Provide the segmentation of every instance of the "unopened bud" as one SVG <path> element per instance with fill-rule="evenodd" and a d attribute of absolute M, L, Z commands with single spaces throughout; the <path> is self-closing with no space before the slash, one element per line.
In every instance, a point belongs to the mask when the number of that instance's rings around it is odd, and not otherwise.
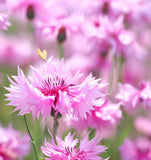
<path fill-rule="evenodd" d="M 66 31 L 65 27 L 61 27 L 59 30 L 58 34 L 57 39 L 59 43 L 63 43 L 66 39 Z"/>
<path fill-rule="evenodd" d="M 34 7 L 31 5 L 30 4 L 27 8 L 27 10 L 26 15 L 29 20 L 32 20 L 35 16 Z"/>
<path fill-rule="evenodd" d="M 109 6 L 108 2 L 105 2 L 103 6 L 102 11 L 104 14 L 108 14 L 109 10 Z"/>

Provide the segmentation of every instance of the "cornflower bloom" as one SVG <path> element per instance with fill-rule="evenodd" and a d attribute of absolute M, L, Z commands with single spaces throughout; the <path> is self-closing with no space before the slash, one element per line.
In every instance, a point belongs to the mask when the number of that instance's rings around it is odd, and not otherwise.
<path fill-rule="evenodd" d="M 136 108 L 139 104 L 139 97 L 138 93 L 139 93 L 137 89 L 137 88 L 134 87 L 130 84 L 119 84 L 119 91 L 116 96 L 116 97 L 126 109 L 127 110 L 134 108 Z"/>
<path fill-rule="evenodd" d="M 45 9 L 44 5 L 47 5 L 47 1 L 46 0 L 44 4 L 42 0 L 23 0 L 17 1 L 19 0 L 12 0 L 14 1 L 10 1 L 7 5 L 7 9 L 8 8 L 11 14 L 13 14 L 13 16 L 17 16 L 18 18 L 18 15 L 16 14 L 20 13 L 20 15 L 22 18 L 19 17 L 20 20 L 25 20 L 26 17 L 29 20 L 33 20 L 37 18 L 44 17 L 46 15 L 47 15 L 46 9 Z"/>
<path fill-rule="evenodd" d="M 44 158 L 47 160 L 77 160 L 75 159 L 84 160 L 102 160 L 104 159 L 98 156 L 98 155 L 103 152 L 105 151 L 106 147 L 99 145 L 98 144 L 100 140 L 95 137 L 91 140 L 89 142 L 88 133 L 85 137 L 81 142 L 78 148 L 76 147 L 79 141 L 78 140 L 73 138 L 74 136 L 70 133 L 65 137 L 64 142 L 61 138 L 57 137 L 56 136 L 57 142 L 57 146 L 53 138 L 51 143 L 49 143 L 46 141 L 45 140 L 44 146 L 41 147 L 41 149 L 44 155 L 45 155 L 49 158 Z"/>
<path fill-rule="evenodd" d="M 125 29 L 123 21 L 124 21 L 124 17 L 122 16 L 120 16 L 114 21 L 110 19 L 106 16 L 100 16 L 91 21 L 91 24 L 89 20 L 84 30 L 86 36 L 93 38 L 100 41 L 103 47 L 104 47 L 104 44 L 111 47 L 110 48 L 113 50 L 113 53 L 124 56 L 130 56 L 131 51 L 136 49 L 135 48 L 134 46 L 135 44 L 135 37 L 133 33 L 132 32 Z"/>
<path fill-rule="evenodd" d="M 71 73 L 69 68 L 65 65 L 63 59 L 61 62 L 53 60 L 51 57 L 46 63 L 42 65 L 37 68 L 31 66 L 31 74 L 27 79 L 22 71 L 18 67 L 18 76 L 13 76 L 14 82 L 10 77 L 9 79 L 11 83 L 10 88 L 6 88 L 10 93 L 6 94 L 7 100 L 11 101 L 9 105 L 17 106 L 14 111 L 20 110 L 19 116 L 24 114 L 32 112 L 34 118 L 37 117 L 39 118 L 40 114 L 44 118 L 52 113 L 51 111 L 53 110 L 56 116 L 59 112 L 62 114 L 72 113 L 74 115 L 82 118 L 85 118 L 87 114 L 90 114 L 90 111 L 94 109 L 93 105 L 94 106 L 96 99 L 102 97 L 101 88 L 106 84 L 99 83 L 100 79 L 96 79 L 90 74 L 82 81 L 84 82 L 79 82 L 79 77 L 80 79 L 81 75 L 78 71 L 74 76 Z"/>
<path fill-rule="evenodd" d="M 144 108 L 149 108 L 150 110 L 151 98 L 151 82 L 147 81 L 148 82 L 142 82 L 139 87 L 140 88 L 136 88 L 129 84 L 122 84 L 124 85 L 120 84 L 119 87 L 119 91 L 116 96 L 117 99 L 120 100 L 122 105 L 124 106 L 127 111 L 133 109 L 131 108 L 136 108 L 140 106 L 141 103 Z"/>
<path fill-rule="evenodd" d="M 12 160 L 23 159 L 24 156 L 29 154 L 30 150 L 30 140 L 28 136 L 26 135 L 25 134 L 22 138 L 21 135 L 22 134 L 18 131 L 13 129 L 11 125 L 7 128 L 2 128 L 4 127 L 0 126 L 0 160 Z"/>
<path fill-rule="evenodd" d="M 87 115 L 87 118 L 82 120 L 81 118 L 77 117 L 73 117 L 72 115 L 68 117 L 68 115 L 64 120 L 68 122 L 66 123 L 72 127 L 76 128 L 77 130 L 81 130 L 89 128 L 96 129 L 108 128 L 112 128 L 114 126 L 119 122 L 122 117 L 122 113 L 120 109 L 120 104 L 114 104 L 110 102 L 107 100 L 100 99 L 96 105 L 95 104 L 94 108 L 93 112 L 92 110 L 90 115 Z"/>

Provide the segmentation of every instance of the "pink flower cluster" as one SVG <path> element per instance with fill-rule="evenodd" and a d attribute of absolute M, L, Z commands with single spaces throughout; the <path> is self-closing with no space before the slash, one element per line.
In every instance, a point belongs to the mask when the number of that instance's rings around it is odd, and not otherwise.
<path fill-rule="evenodd" d="M 69 133 L 64 140 L 57 136 L 59 132 L 58 127 L 64 120 L 68 127 L 62 126 L 66 132 L 71 129 L 82 132 L 91 129 L 100 135 L 108 130 L 112 133 L 110 138 L 117 140 L 116 144 L 111 146 L 111 151 L 118 151 L 118 147 L 120 147 L 121 160 L 151 160 L 150 141 L 151 132 L 149 127 L 150 123 L 151 93 L 151 73 L 150 69 L 151 65 L 150 47 L 151 23 L 151 0 L 84 0 L 80 1 L 74 0 L 0 0 L 0 68 L 3 72 L 12 68 L 18 66 L 17 75 L 12 77 L 8 70 L 8 78 L 10 83 L 9 87 L 5 87 L 9 93 L 5 94 L 9 103 L 8 105 L 14 106 L 14 111 L 19 111 L 18 115 L 32 114 L 33 119 L 42 117 L 43 121 L 52 126 L 52 143 L 46 141 L 41 149 L 47 160 L 78 160 L 95 160 L 103 159 L 98 155 L 105 151 L 105 146 L 98 146 L 99 140 L 95 137 L 89 141 L 88 133 L 83 140 L 74 139 L 74 136 Z M 0 155 L 4 155 L 9 160 L 22 159 L 24 154 L 18 158 L 18 149 L 12 149 L 17 142 L 12 141 L 5 145 L 0 143 Z M 116 160 L 114 153 L 109 152 L 111 155 L 111 160 Z M 47 120 L 51 115 L 53 117 L 54 123 Z M 140 138 L 140 132 L 147 136 L 144 138 Z M 0 83 L 8 85 L 4 78 Z M 38 47 L 38 53 L 42 59 L 39 58 L 35 51 Z M 40 49 L 47 49 L 48 55 L 45 50 L 41 53 Z M 132 141 L 125 136 L 130 135 Z M 9 147 L 7 153 L 5 147 Z M 46 60 L 43 64 L 41 59 Z M 1 77 L 5 77 L 1 72 Z M 0 160 L 5 158 L 1 156 Z M 139 117 L 144 117 L 144 119 L 138 118 Z M 121 148 L 118 144 L 122 144 Z M 59 56 L 61 60 L 58 60 Z"/>

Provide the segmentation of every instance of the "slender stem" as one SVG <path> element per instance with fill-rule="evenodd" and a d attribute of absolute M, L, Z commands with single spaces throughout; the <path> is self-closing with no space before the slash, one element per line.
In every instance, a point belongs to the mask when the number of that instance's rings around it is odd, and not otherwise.
<path fill-rule="evenodd" d="M 26 118 L 25 114 L 24 116 L 24 119 L 28 133 L 30 137 L 33 147 L 36 159 L 37 160 L 38 160 L 38 156 L 35 144 L 35 142 L 30 132 Z"/>
<path fill-rule="evenodd" d="M 57 117 L 54 117 L 53 131 L 53 137 L 56 144 L 57 144 L 56 136 L 57 130 L 59 126 L 58 120 Z"/>
<path fill-rule="evenodd" d="M 63 46 L 62 43 L 58 43 L 58 46 L 59 56 L 61 60 L 64 56 Z"/>
<path fill-rule="evenodd" d="M 118 82 L 122 82 L 122 70 L 124 62 L 124 58 L 122 57 L 120 57 L 118 61 L 119 61 L 118 72 Z"/>
<path fill-rule="evenodd" d="M 113 87 L 114 77 L 114 71 L 116 66 L 117 60 L 117 59 L 115 56 L 113 59 L 113 65 L 111 69 L 109 80 L 109 92 L 111 96 L 112 94 Z"/>

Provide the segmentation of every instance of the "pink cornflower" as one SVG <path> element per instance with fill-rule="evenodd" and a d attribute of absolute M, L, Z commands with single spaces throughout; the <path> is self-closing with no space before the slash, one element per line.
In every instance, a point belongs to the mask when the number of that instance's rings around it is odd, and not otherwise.
<path fill-rule="evenodd" d="M 138 137 L 135 141 L 129 140 L 131 139 L 126 139 L 120 148 L 120 152 L 122 160 L 151 160 L 151 143 L 149 139 L 142 137 Z"/>
<path fill-rule="evenodd" d="M 120 109 L 120 104 L 114 104 L 107 100 L 104 100 L 100 99 L 94 107 L 94 109 L 89 116 L 88 114 L 86 119 L 82 119 L 78 117 L 69 116 L 69 117 L 67 116 L 65 120 L 66 120 L 68 125 L 70 125 L 70 127 L 73 127 L 77 129 L 77 130 L 81 130 L 89 128 L 95 129 L 110 128 L 111 128 L 117 124 L 122 117 L 122 113 Z"/>
<path fill-rule="evenodd" d="M 29 154 L 30 150 L 30 140 L 28 136 L 26 135 L 25 134 L 22 138 L 21 135 L 22 134 L 18 131 L 13 129 L 11 125 L 7 128 L 2 128 L 4 127 L 0 126 L 0 160 L 12 160 L 23 159 L 24 156 Z"/>
<path fill-rule="evenodd" d="M 119 91 L 116 96 L 116 97 L 126 109 L 127 110 L 134 108 L 135 108 L 140 104 L 139 101 L 140 103 L 139 98 L 139 93 L 138 89 L 134 87 L 130 84 L 119 84 Z"/>
<path fill-rule="evenodd" d="M 29 20 L 33 20 L 38 18 L 43 17 L 47 15 L 46 8 L 45 9 L 44 5 L 47 5 L 47 1 L 45 0 L 45 2 L 44 4 L 42 0 L 23 0 L 17 1 L 19 0 L 12 0 L 14 1 L 10 1 L 7 5 L 8 9 L 9 9 L 10 13 L 17 17 L 21 20 L 25 20 L 27 18 Z M 18 17 L 18 12 L 19 14 L 20 17 Z"/>
<path fill-rule="evenodd" d="M 37 20 L 35 23 L 35 28 L 37 29 L 37 33 L 43 34 L 45 36 L 50 36 L 50 35 L 55 38 L 60 42 L 64 42 L 67 38 L 67 37 L 71 35 L 71 33 L 77 33 L 81 32 L 81 25 L 84 24 L 84 16 L 77 13 L 78 14 L 76 14 L 69 16 L 64 16 L 64 15 L 56 17 L 51 17 L 46 20 L 48 21 Z"/>
<path fill-rule="evenodd" d="M 41 34 L 46 36 L 47 35 L 52 37 L 57 38 L 58 41 L 62 43 L 63 42 L 72 34 L 70 33 L 81 33 L 81 25 L 84 25 L 85 19 L 82 11 L 82 13 L 81 13 L 76 1 L 75 0 L 71 1 L 65 0 L 53 0 L 47 5 L 46 10 L 48 10 L 47 18 L 45 17 L 38 19 L 35 23 L 35 27 L 37 30 L 37 32 Z"/>
<path fill-rule="evenodd" d="M 84 160 L 103 160 L 102 158 L 98 156 L 101 153 L 105 151 L 106 147 L 99 145 L 98 144 L 100 140 L 99 140 L 95 137 L 91 140 L 89 142 L 88 133 L 83 140 L 82 139 L 80 145 L 77 149 L 78 139 L 73 139 L 74 136 L 69 133 L 65 138 L 64 142 L 61 138 L 57 137 L 57 144 L 59 145 L 56 145 L 54 140 L 53 138 L 51 143 L 45 142 L 44 146 L 41 147 L 41 149 L 44 155 L 45 155 L 49 158 L 44 158 L 47 160 L 77 160 L 75 159 Z"/>
<path fill-rule="evenodd" d="M 119 87 L 119 91 L 116 96 L 117 99 L 121 101 L 121 103 L 126 109 L 127 110 L 138 107 L 139 107 L 141 103 L 144 108 L 149 108 L 150 110 L 151 102 L 151 82 L 147 81 L 148 82 L 142 82 L 138 88 L 136 88 L 129 84 L 122 84 L 124 85 L 120 84 Z"/>
<path fill-rule="evenodd" d="M 9 21 L 8 20 L 8 16 L 6 14 L 2 13 L 0 13 L 0 30 L 7 30 L 10 25 L 11 25 Z"/>
<path fill-rule="evenodd" d="M 87 24 L 83 30 L 84 30 L 86 36 L 95 39 L 99 42 L 100 42 L 100 46 L 102 43 L 102 47 L 104 47 L 104 44 L 111 47 L 113 53 L 115 54 L 125 56 L 123 57 L 131 56 L 133 52 L 135 49 L 135 37 L 133 33 L 133 32 L 130 31 L 125 29 L 124 26 L 124 18 L 121 14 L 116 20 L 109 19 L 109 17 L 105 16 L 100 16 L 92 19 L 91 21 L 89 20 Z"/>
<path fill-rule="evenodd" d="M 36 68 L 31 66 L 31 74 L 27 79 L 22 71 L 18 67 L 18 76 L 14 76 L 14 81 L 9 78 L 11 83 L 10 88 L 5 88 L 11 93 L 5 94 L 8 98 L 7 100 L 11 101 L 9 105 L 17 106 L 14 111 L 20 110 L 19 116 L 24 114 L 32 112 L 34 118 L 39 117 L 41 113 L 43 118 L 51 114 L 52 108 L 55 110 L 56 116 L 59 111 L 61 114 L 65 114 L 69 113 L 77 116 L 83 118 L 85 118 L 87 114 L 90 114 L 90 111 L 94 109 L 93 105 L 94 106 L 96 99 L 102 96 L 101 89 L 105 84 L 99 83 L 100 79 L 95 79 L 91 74 L 87 76 L 85 80 L 84 80 L 80 84 L 79 79 L 81 76 L 78 71 L 74 76 L 71 73 L 70 68 L 65 65 L 63 59 L 61 62 L 53 60 L 51 57 L 46 63 Z"/>

